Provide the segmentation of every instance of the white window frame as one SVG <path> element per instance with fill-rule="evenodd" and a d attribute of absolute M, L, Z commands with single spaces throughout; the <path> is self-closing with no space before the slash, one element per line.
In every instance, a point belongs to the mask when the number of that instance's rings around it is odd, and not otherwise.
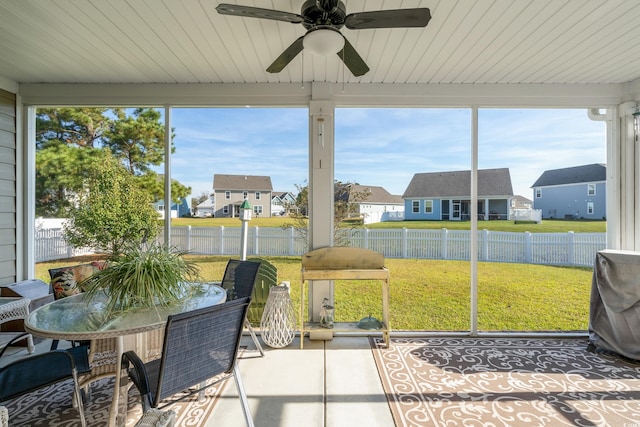
<path fill-rule="evenodd" d="M 258 191 L 256 191 L 255 194 L 255 200 L 260 200 L 261 198 L 261 193 Z"/>
<path fill-rule="evenodd" d="M 594 202 L 587 202 L 587 214 L 589 215 L 593 215 L 595 211 Z"/>
<path fill-rule="evenodd" d="M 158 205 L 158 211 L 163 211 L 165 210 L 165 206 L 163 205 Z"/>
<path fill-rule="evenodd" d="M 225 191 L 225 199 L 231 199 L 231 191 Z"/>
<path fill-rule="evenodd" d="M 587 184 L 587 195 L 591 196 L 595 196 L 596 194 L 596 184 L 592 184 Z"/>
<path fill-rule="evenodd" d="M 536 188 L 535 191 L 535 197 L 538 198 L 542 198 L 542 189 L 540 188 Z"/>
<path fill-rule="evenodd" d="M 228 214 L 229 212 L 229 205 L 224 205 L 223 208 L 223 214 Z"/>
<path fill-rule="evenodd" d="M 263 206 L 261 205 L 254 205 L 253 208 L 254 214 L 258 215 L 263 213 Z"/>
<path fill-rule="evenodd" d="M 420 201 L 418 200 L 413 200 L 412 203 L 412 213 L 419 213 L 420 211 Z"/>
<path fill-rule="evenodd" d="M 248 197 L 248 191 L 243 191 L 243 198 L 245 201 Z"/>
<path fill-rule="evenodd" d="M 424 213 L 430 214 L 433 213 L 433 200 L 425 200 L 424 203 Z"/>

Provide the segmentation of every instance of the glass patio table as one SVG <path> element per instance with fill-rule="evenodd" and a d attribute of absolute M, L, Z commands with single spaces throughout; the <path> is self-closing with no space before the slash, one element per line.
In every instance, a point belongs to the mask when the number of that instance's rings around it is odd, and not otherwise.
<path fill-rule="evenodd" d="M 92 298 L 83 293 L 54 301 L 31 312 L 25 320 L 25 330 L 39 337 L 61 340 L 101 340 L 116 339 L 116 363 L 114 393 L 109 415 L 109 426 L 125 425 L 126 420 L 126 408 L 119 412 L 119 402 L 121 398 L 126 407 L 126 395 L 127 387 L 121 387 L 121 376 L 117 374 L 121 369 L 121 357 L 124 351 L 136 346 L 127 340 L 126 346 L 124 337 L 163 328 L 169 315 L 181 313 L 222 303 L 226 301 L 226 292 L 219 286 L 209 283 L 202 283 L 192 287 L 192 291 L 178 304 L 167 307 L 160 306 L 131 310 L 108 316 L 106 312 L 107 295 L 99 293 Z"/>

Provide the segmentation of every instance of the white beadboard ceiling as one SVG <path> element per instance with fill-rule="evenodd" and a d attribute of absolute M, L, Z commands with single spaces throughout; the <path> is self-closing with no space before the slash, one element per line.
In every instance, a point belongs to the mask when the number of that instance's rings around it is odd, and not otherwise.
<path fill-rule="evenodd" d="M 214 8 L 221 2 L 212 0 L 0 0 L 0 76 L 19 83 L 291 83 L 315 81 L 358 83 L 449 84 L 612 84 L 636 81 L 640 76 L 640 2 L 634 0 L 344 0 L 348 13 L 386 9 L 429 7 L 433 18 L 426 28 L 413 29 L 341 30 L 372 69 L 362 77 L 353 77 L 335 54 L 326 59 L 309 54 L 297 56 L 279 75 L 264 71 L 283 50 L 306 31 L 300 24 L 219 15 Z M 303 0 L 231 0 L 224 2 L 299 13 Z"/>

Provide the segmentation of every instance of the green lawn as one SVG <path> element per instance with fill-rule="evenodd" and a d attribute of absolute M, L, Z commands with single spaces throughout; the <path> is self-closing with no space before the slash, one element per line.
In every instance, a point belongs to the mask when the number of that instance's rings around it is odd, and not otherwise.
<path fill-rule="evenodd" d="M 587 329 L 592 270 L 587 268 L 571 268 L 509 263 L 480 263 L 478 269 L 479 329 L 485 331 L 517 330 L 522 331 L 570 331 Z M 415 259 L 385 259 L 391 275 L 390 313 L 392 329 L 401 330 L 456 331 L 469 330 L 470 308 L 470 263 L 463 261 L 421 260 Z M 358 320 L 370 314 L 381 320 L 381 286 L 379 282 L 359 281 L 337 281 L 335 299 L 337 322 Z M 300 257 L 264 257 L 278 267 L 278 281 L 290 281 L 292 298 L 297 311 L 299 305 L 300 273 Z M 202 279 L 208 281 L 221 280 L 228 257 L 191 255 L 200 267 Z M 36 278 L 49 282 L 47 269 L 67 265 L 73 265 L 96 257 L 84 257 L 40 263 L 36 264 Z"/>
<path fill-rule="evenodd" d="M 567 232 L 572 231 L 578 233 L 606 232 L 606 221 L 594 221 L 544 220 L 539 224 L 531 223 L 517 224 L 512 221 L 478 221 L 478 228 L 493 231 L 526 232 L 539 233 Z M 470 229 L 471 225 L 470 221 L 392 221 L 366 225 L 366 228 L 375 229 L 395 229 L 399 228 L 422 229 L 440 229 L 445 228 L 453 230 L 464 229 Z M 241 221 L 237 218 L 180 218 L 172 220 L 172 225 L 177 227 L 181 226 L 214 227 L 222 226 L 227 227 L 241 227 Z M 292 218 L 284 217 L 261 217 L 253 219 L 248 223 L 250 227 L 280 228 L 293 222 Z M 347 222 L 345 227 L 362 227 L 356 222 Z"/>

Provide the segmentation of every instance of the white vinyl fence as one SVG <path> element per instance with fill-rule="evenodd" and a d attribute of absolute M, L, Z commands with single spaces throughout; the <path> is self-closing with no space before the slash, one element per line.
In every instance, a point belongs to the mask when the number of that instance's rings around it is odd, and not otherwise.
<path fill-rule="evenodd" d="M 522 233 L 481 230 L 478 234 L 478 257 L 480 261 L 592 267 L 597 252 L 606 248 L 606 233 Z M 388 258 L 440 259 L 445 260 L 470 260 L 470 230 L 436 230 L 404 229 L 355 229 L 350 231 L 350 246 L 370 249 L 381 253 Z M 171 245 L 194 254 L 240 256 L 241 228 L 209 227 L 189 227 L 172 228 Z M 307 246 L 294 229 L 248 227 L 247 254 L 253 256 L 302 256 L 307 250 Z M 77 250 L 66 245 L 60 229 L 36 230 L 36 262 L 65 258 L 90 253 L 90 250 Z"/>

